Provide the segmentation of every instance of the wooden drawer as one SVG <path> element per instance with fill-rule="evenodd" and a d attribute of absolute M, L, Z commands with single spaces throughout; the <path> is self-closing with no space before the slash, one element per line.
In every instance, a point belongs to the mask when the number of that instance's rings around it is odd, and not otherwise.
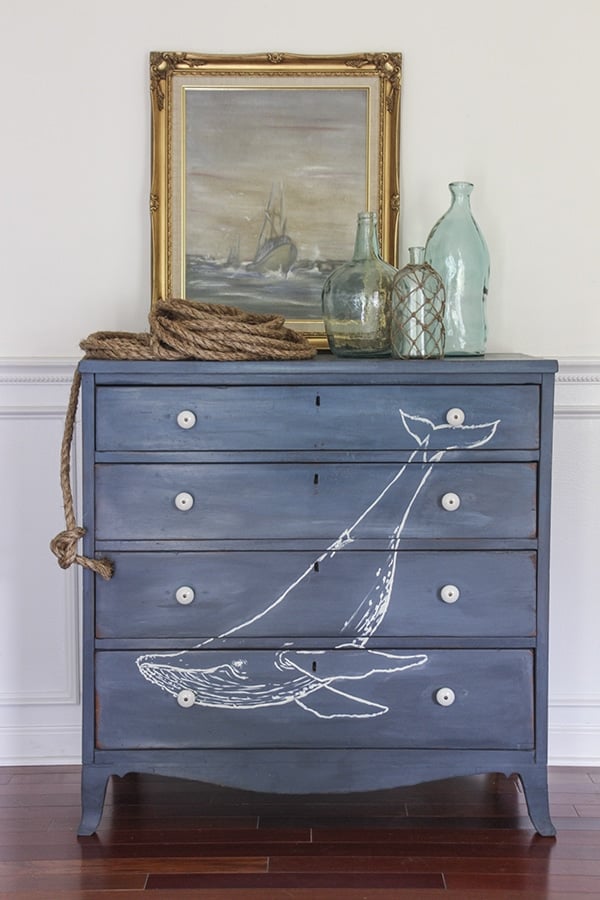
<path fill-rule="evenodd" d="M 395 532 L 411 538 L 533 538 L 536 533 L 536 465 L 524 463 L 472 463 L 409 464 L 400 468 L 386 464 L 213 464 L 195 465 L 145 464 L 141 465 L 101 464 L 96 466 L 96 534 L 98 540 L 241 539 L 309 538 L 332 542 L 349 529 L 351 538 L 390 540 Z M 187 495 L 183 510 L 176 506 L 181 495 Z"/>
<path fill-rule="evenodd" d="M 376 633 L 378 637 L 433 636 L 527 636 L 535 633 L 536 554 L 524 552 L 429 552 L 359 551 L 351 549 L 330 553 L 288 552 L 112 553 L 116 572 L 111 580 L 96 579 L 96 635 L 100 638 L 205 638 L 228 634 L 222 643 L 239 644 L 248 638 L 299 639 L 303 637 L 346 639 Z"/>
<path fill-rule="evenodd" d="M 469 427 L 497 421 L 499 425 L 487 445 L 493 449 L 538 448 L 539 388 L 534 385 L 471 386 L 459 384 L 444 386 L 430 385 L 324 386 L 320 386 L 126 387 L 99 387 L 96 394 L 96 447 L 98 451 L 241 450 L 330 449 L 359 450 L 414 449 L 416 439 L 403 424 L 400 410 L 444 428 L 430 429 L 428 447 L 438 449 L 457 443 L 461 446 L 473 435 L 456 429 L 449 433 L 446 416 L 451 409 L 461 408 L 465 414 L 464 424 Z M 178 420 L 179 414 L 187 411 L 194 414 Z"/>
<path fill-rule="evenodd" d="M 532 652 L 525 650 L 425 650 L 375 651 L 354 649 L 319 651 L 198 651 L 176 654 L 113 651 L 96 653 L 96 747 L 106 749 L 245 747 L 357 747 L 529 749 L 533 746 L 533 681 Z"/>

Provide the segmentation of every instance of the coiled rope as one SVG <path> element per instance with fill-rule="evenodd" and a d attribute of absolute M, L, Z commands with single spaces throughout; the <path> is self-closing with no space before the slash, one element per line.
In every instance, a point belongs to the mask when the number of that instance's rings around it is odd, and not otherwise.
<path fill-rule="evenodd" d="M 220 304 L 202 303 L 180 299 L 158 300 L 149 316 L 150 331 L 146 333 L 110 332 L 95 332 L 79 343 L 87 358 L 122 360 L 187 360 L 222 361 L 308 359 L 317 353 L 304 336 L 284 326 L 284 316 L 259 314 Z M 77 544 L 86 531 L 76 523 L 71 482 L 71 449 L 81 381 L 80 371 L 77 366 L 72 381 L 60 454 L 60 479 L 66 528 L 52 539 L 49 545 L 61 568 L 68 569 L 74 562 L 109 580 L 114 572 L 114 565 L 109 559 L 93 559 L 77 553 Z"/>

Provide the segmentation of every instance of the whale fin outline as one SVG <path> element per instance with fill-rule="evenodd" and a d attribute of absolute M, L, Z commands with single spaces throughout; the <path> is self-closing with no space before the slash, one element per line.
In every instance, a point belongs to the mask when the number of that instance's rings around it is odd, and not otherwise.
<path fill-rule="evenodd" d="M 357 697 L 332 686 L 325 684 L 301 698 L 295 697 L 294 702 L 301 708 L 322 719 L 351 718 L 370 718 L 382 715 L 389 711 L 389 707 L 363 698 Z M 331 712 L 326 704 L 330 694 L 335 694 L 336 712 Z"/>

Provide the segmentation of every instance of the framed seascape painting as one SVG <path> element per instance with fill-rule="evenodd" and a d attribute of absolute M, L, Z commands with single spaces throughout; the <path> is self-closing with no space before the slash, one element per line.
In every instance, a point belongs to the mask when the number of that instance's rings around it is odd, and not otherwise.
<path fill-rule="evenodd" d="M 369 210 L 378 213 L 382 254 L 389 263 L 396 264 L 399 205 L 399 131 L 401 80 L 401 54 L 391 53 L 313 57 L 285 54 L 230 56 L 175 52 L 153 52 L 149 60 L 152 107 L 152 298 L 180 298 L 233 305 L 243 309 L 284 315 L 289 326 L 308 334 L 315 346 L 326 346 L 321 309 L 321 290 L 326 277 L 335 267 L 352 256 L 358 212 Z"/>

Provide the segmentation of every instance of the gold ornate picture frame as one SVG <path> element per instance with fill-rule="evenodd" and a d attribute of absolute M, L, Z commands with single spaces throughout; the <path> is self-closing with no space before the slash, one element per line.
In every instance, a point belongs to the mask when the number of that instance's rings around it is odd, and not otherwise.
<path fill-rule="evenodd" d="M 400 53 L 373 53 L 343 56 L 304 56 L 280 53 L 234 56 L 154 51 L 149 58 L 152 105 L 152 298 L 183 297 L 285 315 L 288 325 L 308 334 L 316 346 L 326 346 L 320 303 L 321 286 L 330 271 L 352 255 L 357 213 L 366 209 L 378 213 L 382 256 L 396 264 L 399 208 L 399 131 L 402 64 Z"/>

